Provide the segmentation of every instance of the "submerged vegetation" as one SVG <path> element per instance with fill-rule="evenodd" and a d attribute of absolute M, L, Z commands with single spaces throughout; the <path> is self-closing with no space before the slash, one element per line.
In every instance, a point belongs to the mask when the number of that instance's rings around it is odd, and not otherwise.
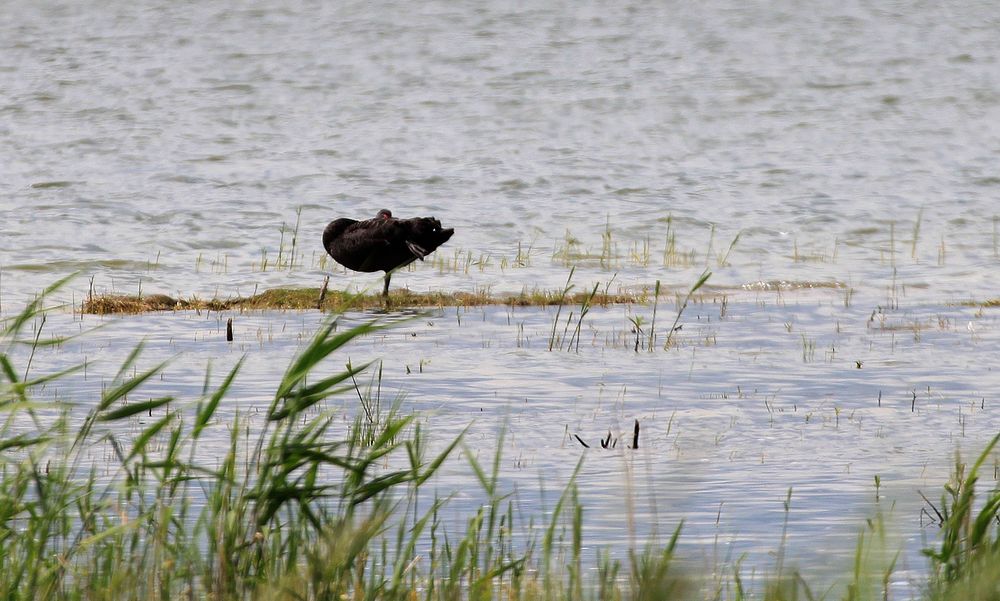
<path fill-rule="evenodd" d="M 202 393 L 192 400 L 169 395 L 143 399 L 144 385 L 163 376 L 167 362 L 143 369 L 142 344 L 134 348 L 91 406 L 75 405 L 71 398 L 40 401 L 84 366 L 40 374 L 31 372 L 31 357 L 39 346 L 63 341 L 40 337 L 46 299 L 61 281 L 0 326 L 0 456 L 4 463 L 0 494 L 0 593 L 6 599 L 601 599 L 846 599 L 892 599 L 898 554 L 887 541 L 885 518 L 877 514 L 860 527 L 853 568 L 834 588 L 819 588 L 798 573 L 782 542 L 769 569 L 762 573 L 736 559 L 701 572 L 682 561 L 678 545 L 685 535 L 679 523 L 668 540 L 620 550 L 584 545 L 584 511 L 574 479 L 580 465 L 546 516 L 523 516 L 501 484 L 502 435 L 490 465 L 481 464 L 474 453 L 463 453 L 463 435 L 431 443 L 414 417 L 380 405 L 377 386 L 359 386 L 370 363 L 330 367 L 354 340 L 384 328 L 376 322 L 338 330 L 335 316 L 326 322 L 290 363 L 264 411 L 225 416 L 243 361 L 218 380 L 207 375 Z M 957 459 L 953 478 L 927 512 L 940 528 L 939 542 L 924 551 L 930 568 L 916 596 L 930 600 L 997 599 L 1000 588 L 1000 491 L 977 491 L 979 476 L 998 443 L 998 435 L 969 466 Z M 468 462 L 483 501 L 464 522 L 453 519 L 447 493 L 431 480 L 445 462 Z M 358 395 L 362 407 L 346 420 L 328 402 L 341 394 Z M 581 320 L 595 291 L 580 300 Z M 794 498 L 790 489 L 785 504 L 786 517 Z"/>

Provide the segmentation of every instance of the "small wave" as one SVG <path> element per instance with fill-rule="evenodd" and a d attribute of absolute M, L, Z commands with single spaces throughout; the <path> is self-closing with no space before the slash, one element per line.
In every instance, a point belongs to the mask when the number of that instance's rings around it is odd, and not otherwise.
<path fill-rule="evenodd" d="M 183 161 L 187 163 L 219 162 L 223 162 L 229 160 L 229 156 L 225 155 L 212 154 L 214 155 L 207 155 L 203 157 L 190 159 Z"/>
<path fill-rule="evenodd" d="M 257 90 L 252 84 L 226 84 L 213 87 L 212 91 L 229 92 L 253 93 Z"/>
<path fill-rule="evenodd" d="M 812 81 L 805 84 L 807 88 L 822 90 L 835 90 L 870 87 L 873 85 L 871 81 L 847 82 L 824 82 Z"/>
<path fill-rule="evenodd" d="M 422 184 L 431 184 L 431 185 L 444 183 L 446 181 L 443 177 L 434 175 L 424 178 L 398 178 L 390 182 L 395 185 Z"/>
<path fill-rule="evenodd" d="M 160 181 L 176 183 L 191 184 L 201 184 L 208 183 L 208 180 L 199 177 L 179 174 L 162 174 L 154 178 Z"/>
<path fill-rule="evenodd" d="M 508 191 L 515 190 L 523 190 L 532 186 L 523 180 L 519 179 L 511 179 L 499 182 L 499 189 Z"/>
<path fill-rule="evenodd" d="M 146 270 L 150 268 L 150 262 L 119 259 L 110 259 L 108 260 L 74 260 L 48 261 L 41 263 L 18 264 L 6 266 L 5 269 L 26 272 L 53 272 L 76 271 L 85 271 L 96 268 L 127 271 Z"/>
<path fill-rule="evenodd" d="M 30 185 L 31 188 L 36 189 L 65 188 L 84 182 L 79 182 L 64 180 L 53 181 L 37 182 Z"/>
<path fill-rule="evenodd" d="M 835 281 L 819 281 L 777 280 L 763 281 L 749 282 L 742 285 L 741 288 L 748 291 L 767 291 L 813 289 L 840 289 L 848 287 L 843 282 Z"/>

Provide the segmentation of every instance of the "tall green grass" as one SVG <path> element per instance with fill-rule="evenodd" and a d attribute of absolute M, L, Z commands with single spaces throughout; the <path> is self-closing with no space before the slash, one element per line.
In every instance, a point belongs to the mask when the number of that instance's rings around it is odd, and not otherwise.
<path fill-rule="evenodd" d="M 144 398 L 143 386 L 164 373 L 167 362 L 144 368 L 142 344 L 133 349 L 89 411 L 73 413 L 71 400 L 49 400 L 52 388 L 84 367 L 80 365 L 40 374 L 31 367 L 35 349 L 66 340 L 45 335 L 46 304 L 63 280 L 0 325 L 0 592 L 2 599 L 424 600 L 681 599 L 888 599 L 897 555 L 881 552 L 886 545 L 881 518 L 872 519 L 859 533 L 856 561 L 843 586 L 818 593 L 792 568 L 781 544 L 771 574 L 751 586 L 740 560 L 711 574 L 694 573 L 678 564 L 679 524 L 667 542 L 620 550 L 584 547 L 584 512 L 575 481 L 582 461 L 546 516 L 522 517 L 511 495 L 501 488 L 503 434 L 491 462 L 484 465 L 459 437 L 431 444 L 417 420 L 379 402 L 378 373 L 364 391 L 356 382 L 370 363 L 330 370 L 340 352 L 357 338 L 382 329 L 377 322 L 339 331 L 335 321 L 326 322 L 287 367 L 264 414 L 220 416 L 243 368 L 241 360 L 214 384 L 210 374 L 198 399 Z M 997 444 L 998 435 L 969 468 L 956 459 L 956 474 L 931 512 L 939 518 L 940 545 L 925 550 L 930 566 L 923 599 L 997 599 L 1000 588 L 1000 491 L 975 497 L 980 472 Z M 460 448 L 484 499 L 462 527 L 450 529 L 449 499 L 427 484 Z M 362 406 L 347 426 L 330 407 L 331 397 L 359 394 Z M 229 431 L 223 451 L 218 452 L 221 431 Z M 111 458 L 111 469 L 94 461 L 95 457 Z"/>
<path fill-rule="evenodd" d="M 82 364 L 45 376 L 20 375 L 12 360 L 14 345 L 58 343 L 40 338 L 43 302 L 62 282 L 47 290 L 20 314 L 3 323 L 3 339 L 0 440 L 3 468 L 0 487 L 0 597 L 7 599 L 94 598 L 101 599 L 207 597 L 221 599 L 276 597 L 334 598 L 366 586 L 398 588 L 412 554 L 398 549 L 377 561 L 372 555 L 403 501 L 433 475 L 461 440 L 450 441 L 436 456 L 426 457 L 426 442 L 410 416 L 400 416 L 396 407 L 377 417 L 360 412 L 346 432 L 335 432 L 338 422 L 324 403 L 329 397 L 355 389 L 350 380 L 369 365 L 353 366 L 330 375 L 318 367 L 353 339 L 382 327 L 372 323 L 337 333 L 334 321 L 327 322 L 288 367 L 260 425 L 239 414 L 231 421 L 228 450 L 221 458 L 199 450 L 241 368 L 242 361 L 196 401 L 183 403 L 169 396 L 137 401 L 142 385 L 162 372 L 166 362 L 138 371 L 143 345 L 136 346 L 94 407 L 76 422 L 60 403 L 35 401 L 33 392 L 82 368 Z M 114 462 L 109 478 L 88 462 L 107 448 Z M 412 548 L 426 517 L 404 530 Z M 153 417 L 136 431 L 137 415 Z M 40 419 L 39 414 L 56 411 L 58 420 Z M 37 321 L 35 336 L 23 335 Z"/>

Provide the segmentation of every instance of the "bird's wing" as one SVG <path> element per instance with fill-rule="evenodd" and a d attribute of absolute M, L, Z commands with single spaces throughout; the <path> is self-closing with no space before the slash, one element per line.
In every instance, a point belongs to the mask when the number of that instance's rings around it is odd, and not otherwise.
<path fill-rule="evenodd" d="M 418 258 L 423 261 L 425 256 L 429 254 L 427 250 L 415 243 L 407 239 L 406 244 L 407 248 Z"/>
<path fill-rule="evenodd" d="M 391 246 L 391 240 L 384 232 L 372 229 L 353 228 L 342 236 L 338 243 L 335 258 L 345 266 L 358 271 L 374 271 L 382 269 L 380 263 L 386 249 Z"/>
<path fill-rule="evenodd" d="M 360 270 L 365 271 L 374 271 L 383 269 L 384 255 L 387 248 L 391 247 L 391 240 L 385 237 L 368 237 L 358 246 L 358 252 L 364 256 Z"/>

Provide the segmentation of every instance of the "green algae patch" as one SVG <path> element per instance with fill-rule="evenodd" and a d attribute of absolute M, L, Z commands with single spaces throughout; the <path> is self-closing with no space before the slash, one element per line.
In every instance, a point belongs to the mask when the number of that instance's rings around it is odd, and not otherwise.
<path fill-rule="evenodd" d="M 340 311 L 352 309 L 421 307 L 425 308 L 497 305 L 520 306 L 545 306 L 581 304 L 590 297 L 590 304 L 604 306 L 622 304 L 646 303 L 651 299 L 647 293 L 605 292 L 564 294 L 560 291 L 530 290 L 518 294 L 492 295 L 486 292 L 436 292 L 418 293 L 405 290 L 393 290 L 387 299 L 378 294 L 354 294 L 337 290 L 323 290 L 319 288 L 275 288 L 252 296 L 223 299 L 176 298 L 159 294 L 139 296 L 133 295 L 101 294 L 87 297 L 80 310 L 86 314 L 128 314 L 172 310 L 309 310 Z"/>

